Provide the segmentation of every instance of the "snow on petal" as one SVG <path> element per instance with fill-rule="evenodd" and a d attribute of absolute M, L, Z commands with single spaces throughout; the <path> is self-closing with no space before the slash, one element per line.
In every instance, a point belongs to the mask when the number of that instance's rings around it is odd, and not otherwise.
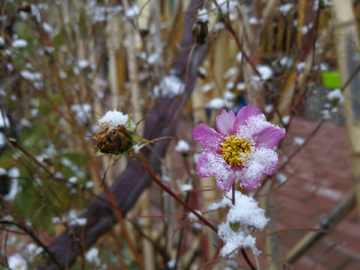
<path fill-rule="evenodd" d="M 261 181 L 262 174 L 271 174 L 277 166 L 279 160 L 278 155 L 272 148 L 276 145 L 279 140 L 284 137 L 284 131 L 268 122 L 263 114 L 254 106 L 251 105 L 241 109 L 236 118 L 233 112 L 226 112 L 224 109 L 221 114 L 216 117 L 216 122 L 220 135 L 213 129 L 202 124 L 197 128 L 194 129 L 194 139 L 200 141 L 204 148 L 203 152 L 199 159 L 196 169 L 201 177 L 215 176 L 217 187 L 223 190 L 229 191 L 236 178 L 240 179 L 244 188 L 251 188 L 257 186 Z"/>
<path fill-rule="evenodd" d="M 220 177 L 216 175 L 215 177 L 217 181 L 216 182 L 216 186 L 220 189 L 226 191 L 230 191 L 231 188 L 234 182 L 235 182 L 236 176 L 235 174 L 229 174 L 228 173 L 227 178 L 223 177 Z"/>
<path fill-rule="evenodd" d="M 261 113 L 259 109 L 258 109 L 253 105 L 248 105 L 250 106 L 245 106 L 241 108 L 237 114 L 237 118 L 234 124 L 234 132 L 237 131 L 239 126 L 242 125 L 246 125 L 246 120 L 250 119 L 249 118 L 249 117 L 254 116 L 261 115 Z"/>
<path fill-rule="evenodd" d="M 263 147 L 272 149 L 277 144 L 279 140 L 286 136 L 285 135 L 283 130 L 277 127 L 273 126 L 268 126 L 259 132 L 255 134 L 254 135 L 254 139 L 258 147 Z"/>
<path fill-rule="evenodd" d="M 196 169 L 198 172 L 201 178 L 213 176 L 215 174 L 216 170 L 216 168 L 212 166 L 212 164 L 210 160 L 209 160 L 214 154 L 210 152 L 211 153 L 206 153 L 200 156 L 199 159 Z"/>
<path fill-rule="evenodd" d="M 216 126 L 218 130 L 222 135 L 231 134 L 233 133 L 233 126 L 236 119 L 235 113 L 232 111 L 226 112 L 226 110 L 222 110 L 221 114 L 217 116 L 216 117 Z"/>
<path fill-rule="evenodd" d="M 277 165 L 279 160 L 278 154 L 271 149 L 265 148 L 258 148 L 252 153 L 251 157 L 245 165 L 241 173 L 240 179 L 242 183 L 246 189 L 256 187 L 260 183 L 262 174 L 266 174 L 268 175 L 273 172 Z"/>

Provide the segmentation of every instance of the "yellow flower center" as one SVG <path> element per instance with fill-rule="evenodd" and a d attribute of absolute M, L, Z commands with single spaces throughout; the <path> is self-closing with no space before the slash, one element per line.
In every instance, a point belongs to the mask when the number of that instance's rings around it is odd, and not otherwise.
<path fill-rule="evenodd" d="M 240 139 L 237 137 L 233 135 L 227 135 L 227 136 L 226 140 L 222 143 L 221 148 L 222 153 L 221 155 L 228 164 L 237 167 L 242 167 L 244 162 L 245 162 L 248 157 L 248 154 L 251 153 L 251 145 L 244 139 Z"/>

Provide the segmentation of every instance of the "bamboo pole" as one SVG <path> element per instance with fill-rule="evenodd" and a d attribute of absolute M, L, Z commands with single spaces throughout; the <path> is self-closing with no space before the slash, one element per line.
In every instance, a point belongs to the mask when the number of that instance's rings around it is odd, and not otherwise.
<path fill-rule="evenodd" d="M 213 93 L 220 95 L 216 97 L 222 97 L 225 87 L 224 72 L 228 71 L 229 65 L 228 61 L 229 57 L 228 53 L 229 41 L 229 37 L 227 31 L 219 31 L 218 36 L 215 41 L 216 42 L 215 47 L 214 60 L 213 67 L 213 72 L 215 83 L 215 89 L 216 87 L 217 91 Z"/>
<path fill-rule="evenodd" d="M 86 33 L 80 32 L 90 25 L 84 25 L 84 28 L 81 27 L 81 22 L 82 24 L 81 17 L 81 13 L 80 11 L 82 7 L 82 3 L 78 0 L 73 0 L 73 4 L 77 10 L 75 11 L 74 9 L 74 11 L 77 15 L 77 19 L 79 27 L 77 31 L 76 32 L 76 45 L 77 53 L 76 51 L 77 60 L 87 60 L 86 54 L 86 47 L 84 39 L 86 38 Z M 80 94 L 81 100 L 77 100 L 78 103 L 81 103 L 83 98 L 86 96 L 86 89 L 87 91 L 85 80 L 80 76 L 79 84 L 80 90 L 81 96 Z M 75 100 L 79 97 L 76 95 L 74 95 L 75 99 Z"/>
<path fill-rule="evenodd" d="M 307 8 L 307 0 L 299 0 L 299 5 L 297 15 L 298 22 L 297 41 L 297 47 L 298 49 L 301 47 L 303 38 L 302 28 L 305 24 L 305 15 Z"/>
<path fill-rule="evenodd" d="M 312 63 L 312 52 L 307 57 L 305 62 L 306 62 L 302 76 L 297 76 L 295 71 L 290 72 L 284 85 L 282 94 L 280 98 L 278 109 L 282 117 L 289 115 L 291 108 L 292 103 L 293 105 L 293 99 L 297 99 L 303 92 L 305 90 L 307 78 L 311 71 Z M 272 123 L 279 124 L 283 123 L 279 117 L 279 115 L 275 114 Z M 295 91 L 295 87 L 298 87 L 299 89 L 298 93 L 294 97 Z"/>
<path fill-rule="evenodd" d="M 136 44 L 135 37 L 136 33 L 132 23 L 129 18 L 125 18 L 124 28 L 126 35 L 126 48 L 128 59 L 128 69 L 130 81 L 131 87 L 130 85 L 131 91 L 131 103 L 134 108 L 133 113 L 133 119 L 135 123 L 139 121 L 143 118 L 142 116 L 141 107 L 139 102 L 140 96 L 140 86 L 138 76 L 138 69 L 136 59 L 136 51 L 135 42 Z M 122 1 L 125 13 L 131 8 L 127 0 Z M 139 125 L 137 131 L 140 136 L 142 136 L 144 129 L 144 125 Z"/>
<path fill-rule="evenodd" d="M 272 194 L 268 194 L 270 195 L 260 197 L 259 201 L 260 207 L 265 210 L 268 217 L 270 218 L 269 225 L 264 228 L 264 233 L 267 234 L 276 231 L 276 217 L 274 211 L 271 207 L 274 203 L 272 198 Z M 277 235 L 272 235 L 265 238 L 265 245 L 266 253 L 273 255 L 280 258 L 279 243 Z M 278 270 L 282 268 L 282 264 L 278 260 L 274 260 L 272 257 L 268 256 L 267 258 L 268 262 L 268 270 Z M 264 193 L 269 193 L 272 185 L 271 182 L 267 182 L 264 187 Z"/>
<path fill-rule="evenodd" d="M 109 22 L 108 22 L 106 30 L 107 36 L 107 47 L 109 59 L 109 79 L 110 89 L 112 97 L 112 108 L 115 109 L 118 107 L 120 100 L 120 94 L 119 96 L 120 91 L 118 75 L 118 68 L 117 63 L 118 65 L 117 53 L 120 47 L 120 41 L 122 36 L 121 25 L 121 20 L 120 16 L 116 16 Z"/>
<path fill-rule="evenodd" d="M 275 10 L 278 5 L 280 1 L 278 0 L 270 0 L 266 2 L 266 5 L 263 11 L 262 18 L 263 21 L 260 30 L 260 37 L 263 32 L 264 32 L 266 28 L 268 28 L 270 23 L 271 23 L 276 12 L 275 11 Z"/>
<path fill-rule="evenodd" d="M 97 75 L 92 86 L 96 96 L 94 99 L 94 110 L 101 115 L 102 115 L 103 111 L 103 107 L 102 104 L 97 96 L 100 93 L 101 89 L 99 84 L 98 83 L 99 74 L 97 74 Z M 89 59 L 91 63 L 97 63 L 95 48 L 96 44 L 94 35 L 90 39 L 90 52 Z M 94 186 L 93 184 L 93 192 L 96 194 L 101 194 L 103 190 L 102 189 L 99 185 L 95 184 Z M 108 165 L 110 160 L 108 156 L 104 156 L 102 160 L 104 170 L 105 169 L 106 169 Z M 113 177 L 111 173 L 107 174 L 107 179 L 109 183 L 113 183 L 114 178 Z M 94 175 L 97 172 L 93 172 Z"/>
<path fill-rule="evenodd" d="M 145 270 L 155 270 L 155 256 L 154 251 L 152 245 L 149 241 L 149 240 L 143 237 L 141 238 L 144 261 Z M 141 215 L 144 216 L 149 216 L 150 214 L 149 208 L 150 206 L 149 193 L 149 189 L 148 189 L 143 192 L 142 196 L 141 209 Z M 142 224 L 143 232 L 151 238 L 151 226 L 152 228 L 151 219 L 149 218 L 144 218 Z"/>
<path fill-rule="evenodd" d="M 276 52 L 283 51 L 283 39 L 286 25 L 285 27 L 284 22 L 284 18 L 280 17 L 277 24 L 277 32 L 276 47 Z"/>
<path fill-rule="evenodd" d="M 357 200 L 358 217 L 360 222 L 360 140 L 359 142 L 360 134 L 360 81 L 359 76 L 355 76 L 344 90 L 344 112 L 347 122 L 348 137 L 353 168 L 353 175 L 356 180 Z M 347 25 L 337 29 L 335 32 L 336 39 L 337 59 L 341 82 L 344 85 L 357 68 L 359 64 L 358 48 L 359 40 L 356 24 L 347 24 Z M 355 17 L 353 11 L 352 1 L 349 0 L 345 1 L 333 0 L 336 22 L 340 24 L 355 21 Z"/>
<path fill-rule="evenodd" d="M 191 98 L 192 107 L 192 111 L 194 118 L 194 122 L 195 126 L 201 123 L 206 123 L 206 113 L 204 105 L 204 94 L 202 90 L 202 84 L 201 79 L 198 78 L 194 89 Z"/>
<path fill-rule="evenodd" d="M 270 58 L 274 57 L 273 47 L 274 43 L 274 27 L 271 23 L 268 27 L 269 36 L 267 37 L 270 38 L 266 41 L 267 43 L 266 53 Z"/>

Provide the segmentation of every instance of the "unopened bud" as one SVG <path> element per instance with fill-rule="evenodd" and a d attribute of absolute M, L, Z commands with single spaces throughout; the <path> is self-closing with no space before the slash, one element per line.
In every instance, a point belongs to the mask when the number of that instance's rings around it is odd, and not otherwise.
<path fill-rule="evenodd" d="M 194 38 L 196 43 L 200 45 L 206 43 L 206 39 L 208 35 L 208 23 L 206 20 L 205 22 L 201 20 L 196 20 L 192 28 L 192 34 Z"/>
<path fill-rule="evenodd" d="M 240 223 L 238 222 L 233 222 L 235 223 L 230 222 L 229 225 L 229 226 L 233 231 L 237 231 L 240 227 Z"/>

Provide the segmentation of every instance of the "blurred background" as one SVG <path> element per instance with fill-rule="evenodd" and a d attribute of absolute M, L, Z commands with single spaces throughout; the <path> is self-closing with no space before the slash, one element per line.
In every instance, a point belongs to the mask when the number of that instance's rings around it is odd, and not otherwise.
<path fill-rule="evenodd" d="M 159 179 L 212 222 L 220 225 L 227 211 L 207 212 L 207 205 L 222 199 L 222 192 L 215 188 L 215 178 L 200 178 L 195 169 L 202 148 L 193 138 L 192 130 L 201 123 L 215 128 L 215 117 L 222 109 L 238 111 L 244 106 L 254 104 L 263 112 L 268 120 L 286 130 L 286 136 L 275 149 L 280 154 L 280 162 L 274 174 L 264 178 L 261 187 L 241 191 L 258 200 L 271 222 L 263 232 L 256 232 L 258 248 L 263 252 L 259 257 L 249 256 L 257 269 L 360 269 L 360 126 L 360 77 L 359 44 L 360 2 L 347 0 L 252 0 L 36 0 L 32 1 L 0 0 L 0 269 L 229 269 L 251 269 L 240 253 L 231 258 L 217 258 L 221 240 L 206 227 L 187 218 L 186 210 L 158 187 L 154 185 L 138 159 L 122 159 L 108 169 L 104 186 L 100 186 L 109 163 L 109 156 L 90 158 L 98 151 L 92 138 L 98 129 L 97 120 L 110 110 L 117 109 L 131 115 L 135 123 L 150 115 L 138 128 L 138 135 L 147 139 L 168 136 L 172 137 L 144 149 L 144 154 Z M 121 216 L 116 216 L 104 190 L 113 192 Z"/>

